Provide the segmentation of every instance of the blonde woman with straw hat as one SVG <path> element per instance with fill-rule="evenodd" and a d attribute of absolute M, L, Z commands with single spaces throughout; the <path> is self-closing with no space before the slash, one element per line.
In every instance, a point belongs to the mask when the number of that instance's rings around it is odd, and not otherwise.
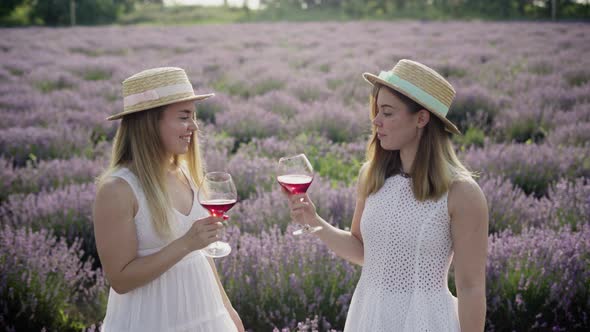
<path fill-rule="evenodd" d="M 107 120 L 122 119 L 114 140 L 110 167 L 99 177 L 93 215 L 96 243 L 101 263 L 111 287 L 102 332 L 155 331 L 185 331 L 222 332 L 245 331 L 240 318 L 232 306 L 219 280 L 214 262 L 200 251 L 219 237 L 222 218 L 209 216 L 208 212 L 199 205 L 196 198 L 197 186 L 203 177 L 203 163 L 199 154 L 195 102 L 213 96 L 213 94 L 196 95 L 185 71 L 179 68 L 168 67 L 145 70 L 123 81 L 124 111 L 111 116 Z"/>
<path fill-rule="evenodd" d="M 483 331 L 486 309 L 485 286 L 485 270 L 487 253 L 488 215 L 486 199 L 470 172 L 459 161 L 452 146 L 450 135 L 460 133 L 457 127 L 446 117 L 455 94 L 452 85 L 428 66 L 409 60 L 400 60 L 391 71 L 384 71 L 377 75 L 365 73 L 364 77 L 372 86 L 370 111 L 373 127 L 367 150 L 367 159 L 359 175 L 356 207 L 350 231 L 337 229 L 317 215 L 314 204 L 306 194 L 290 195 L 289 202 L 292 217 L 298 223 L 324 227 L 315 234 L 338 255 L 352 262 L 363 266 L 361 276 L 351 301 L 345 327 L 345 332 L 412 331 Z M 447 275 L 452 260 L 454 267 L 458 299 L 450 293 L 447 284 Z"/>

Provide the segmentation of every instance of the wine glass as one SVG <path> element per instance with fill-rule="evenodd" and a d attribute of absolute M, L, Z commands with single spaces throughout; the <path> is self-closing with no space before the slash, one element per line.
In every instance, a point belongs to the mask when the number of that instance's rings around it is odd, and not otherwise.
<path fill-rule="evenodd" d="M 222 217 L 225 221 L 229 218 L 225 213 L 235 205 L 237 201 L 237 192 L 234 183 L 230 174 L 225 172 L 210 172 L 206 174 L 198 191 L 198 200 L 201 205 L 210 212 L 211 216 Z M 204 251 L 206 256 L 213 257 L 222 257 L 226 256 L 231 252 L 231 248 L 228 243 L 220 241 L 216 241 L 207 246 Z"/>
<path fill-rule="evenodd" d="M 284 188 L 291 194 L 299 194 L 306 193 L 313 180 L 313 168 L 307 157 L 303 154 L 290 157 L 284 157 L 279 159 L 279 167 L 277 179 L 280 185 Z M 300 235 L 306 233 L 315 233 L 323 228 L 320 226 L 313 227 L 307 224 L 305 224 L 302 229 L 297 230 L 293 232 L 293 235 Z M 300 201 L 304 201 L 302 197 Z"/>

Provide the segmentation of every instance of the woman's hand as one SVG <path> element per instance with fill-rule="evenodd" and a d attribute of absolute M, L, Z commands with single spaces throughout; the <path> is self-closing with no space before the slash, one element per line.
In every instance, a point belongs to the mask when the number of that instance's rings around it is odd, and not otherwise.
<path fill-rule="evenodd" d="M 191 252 L 197 250 L 203 249 L 213 242 L 218 241 L 221 236 L 220 230 L 224 227 L 222 223 L 223 219 L 220 217 L 209 216 L 195 221 L 189 230 L 181 238 L 186 248 Z"/>
<path fill-rule="evenodd" d="M 316 207 L 310 199 L 307 193 L 305 194 L 289 194 L 284 188 L 283 191 L 288 197 L 291 216 L 292 220 L 299 224 L 304 225 L 308 225 L 313 227 L 320 226 L 320 219 L 316 211 Z"/>
<path fill-rule="evenodd" d="M 236 310 L 232 307 L 228 308 L 227 307 L 230 316 L 237 328 L 238 332 L 245 332 L 245 329 L 241 320 Z"/>

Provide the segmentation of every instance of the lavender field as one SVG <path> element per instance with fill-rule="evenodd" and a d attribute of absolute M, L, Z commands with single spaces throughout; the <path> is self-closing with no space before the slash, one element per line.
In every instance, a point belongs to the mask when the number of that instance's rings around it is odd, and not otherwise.
<path fill-rule="evenodd" d="M 342 330 L 360 269 L 337 257 L 312 236 L 292 237 L 288 208 L 273 177 L 278 157 L 301 152 L 307 153 L 318 175 L 310 190 L 321 216 L 342 228 L 350 226 L 354 207 L 356 175 L 361 165 L 370 128 L 368 108 L 369 85 L 362 80 L 361 73 L 389 69 L 401 58 L 411 58 L 439 70 L 456 88 L 457 96 L 449 115 L 465 134 L 454 141 L 462 159 L 482 176 L 477 180 L 487 196 L 490 212 L 489 258 L 487 268 L 487 331 L 587 331 L 590 324 L 590 24 L 425 22 L 396 22 L 212 25 L 185 27 L 118 27 L 55 29 L 36 28 L 0 30 L 0 331 L 74 331 L 95 330 L 104 316 L 108 287 L 99 263 L 93 239 L 91 208 L 95 192 L 94 178 L 106 166 L 116 126 L 104 119 L 122 109 L 120 84 L 127 76 L 149 67 L 178 66 L 185 68 L 198 92 L 216 92 L 217 96 L 197 105 L 203 150 L 208 170 L 228 170 L 236 180 L 241 202 L 232 210 L 228 236 L 233 254 L 216 261 L 230 299 L 250 331 L 281 331 Z"/>

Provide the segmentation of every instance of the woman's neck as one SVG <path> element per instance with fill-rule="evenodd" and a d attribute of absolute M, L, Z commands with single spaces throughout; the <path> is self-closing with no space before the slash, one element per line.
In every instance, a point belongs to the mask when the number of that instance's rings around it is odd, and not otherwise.
<path fill-rule="evenodd" d="M 402 165 L 402 169 L 401 171 L 407 174 L 411 174 L 412 167 L 414 162 L 416 158 L 417 152 L 422 135 L 423 132 L 420 130 L 415 138 L 405 146 L 400 149 L 400 157 Z"/>
<path fill-rule="evenodd" d="M 170 156 L 165 160 L 167 160 L 165 168 L 167 172 L 173 172 L 177 170 L 178 168 L 178 163 L 175 157 L 174 156 Z"/>
<path fill-rule="evenodd" d="M 410 174 L 416 154 L 416 149 L 411 148 L 408 148 L 400 150 L 400 157 L 402 165 L 402 169 L 400 170 L 405 173 Z"/>

